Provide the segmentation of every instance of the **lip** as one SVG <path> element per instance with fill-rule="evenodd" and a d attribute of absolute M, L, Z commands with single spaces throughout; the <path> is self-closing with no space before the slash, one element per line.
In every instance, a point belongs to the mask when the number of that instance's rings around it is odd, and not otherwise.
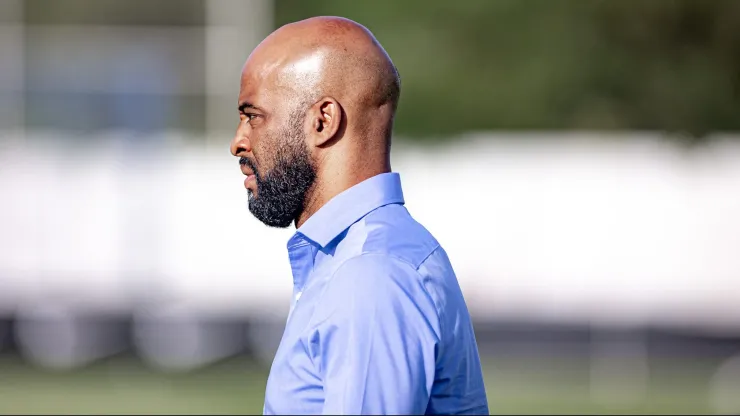
<path fill-rule="evenodd" d="M 242 173 L 246 176 L 254 176 L 254 172 L 248 167 L 244 165 L 241 165 L 240 168 Z"/>
<path fill-rule="evenodd" d="M 256 178 L 255 174 L 249 166 L 245 165 L 240 165 L 240 170 L 246 177 L 244 180 L 244 184 L 245 188 L 250 189 L 251 184 L 252 189 L 256 189 Z"/>
<path fill-rule="evenodd" d="M 250 185 L 255 184 L 256 186 L 256 180 L 255 175 L 251 174 L 251 175 L 248 174 L 244 181 L 244 184 L 245 188 L 249 189 L 250 187 Z"/>

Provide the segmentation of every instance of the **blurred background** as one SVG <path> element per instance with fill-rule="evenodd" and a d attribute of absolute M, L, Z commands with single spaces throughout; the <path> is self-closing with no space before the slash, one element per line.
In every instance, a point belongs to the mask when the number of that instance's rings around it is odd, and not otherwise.
<path fill-rule="evenodd" d="M 394 140 L 394 169 L 402 174 L 409 211 L 440 240 L 450 255 L 474 319 L 492 413 L 645 414 L 740 413 L 740 89 L 740 2 L 733 0 L 528 0 L 374 0 L 0 0 L 0 413 L 84 414 L 89 413 L 261 413 L 267 372 L 284 327 L 292 285 L 285 245 L 293 231 L 268 229 L 248 214 L 242 174 L 227 149 L 238 121 L 236 105 L 240 68 L 255 44 L 283 23 L 317 15 L 340 15 L 357 20 L 374 32 L 398 66 L 404 84 Z"/>

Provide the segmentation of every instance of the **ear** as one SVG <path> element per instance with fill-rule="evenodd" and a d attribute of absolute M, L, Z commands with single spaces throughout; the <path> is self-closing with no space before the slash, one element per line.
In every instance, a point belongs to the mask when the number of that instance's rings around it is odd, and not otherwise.
<path fill-rule="evenodd" d="M 340 129 L 343 115 L 342 109 L 338 101 L 331 97 L 324 97 L 317 102 L 313 107 L 311 113 L 311 128 L 312 144 L 318 147 L 326 144 L 336 137 Z"/>

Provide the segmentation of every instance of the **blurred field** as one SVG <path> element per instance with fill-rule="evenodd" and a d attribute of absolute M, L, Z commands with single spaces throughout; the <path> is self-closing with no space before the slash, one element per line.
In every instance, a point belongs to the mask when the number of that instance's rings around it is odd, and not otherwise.
<path fill-rule="evenodd" d="M 120 356 L 73 373 L 53 373 L 31 367 L 15 356 L 7 354 L 0 357 L 0 413 L 33 414 L 250 414 L 261 413 L 267 370 L 246 358 L 236 358 L 188 374 L 165 374 L 152 371 L 131 357 Z M 666 359 L 650 363 L 651 373 L 644 398 L 637 398 L 632 404 L 612 405 L 596 402 L 591 398 L 588 363 L 578 359 L 533 357 L 507 355 L 485 360 L 485 372 L 491 411 L 495 414 L 686 414 L 709 414 L 707 381 L 717 362 L 713 360 Z"/>

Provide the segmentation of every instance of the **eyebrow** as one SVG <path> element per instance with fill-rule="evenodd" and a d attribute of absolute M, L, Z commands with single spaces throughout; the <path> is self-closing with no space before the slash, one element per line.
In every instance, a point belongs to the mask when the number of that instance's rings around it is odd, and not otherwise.
<path fill-rule="evenodd" d="M 262 109 L 249 102 L 241 102 L 243 103 L 239 104 L 238 111 L 243 114 L 246 109 L 252 109 L 256 110 L 263 111 Z"/>

